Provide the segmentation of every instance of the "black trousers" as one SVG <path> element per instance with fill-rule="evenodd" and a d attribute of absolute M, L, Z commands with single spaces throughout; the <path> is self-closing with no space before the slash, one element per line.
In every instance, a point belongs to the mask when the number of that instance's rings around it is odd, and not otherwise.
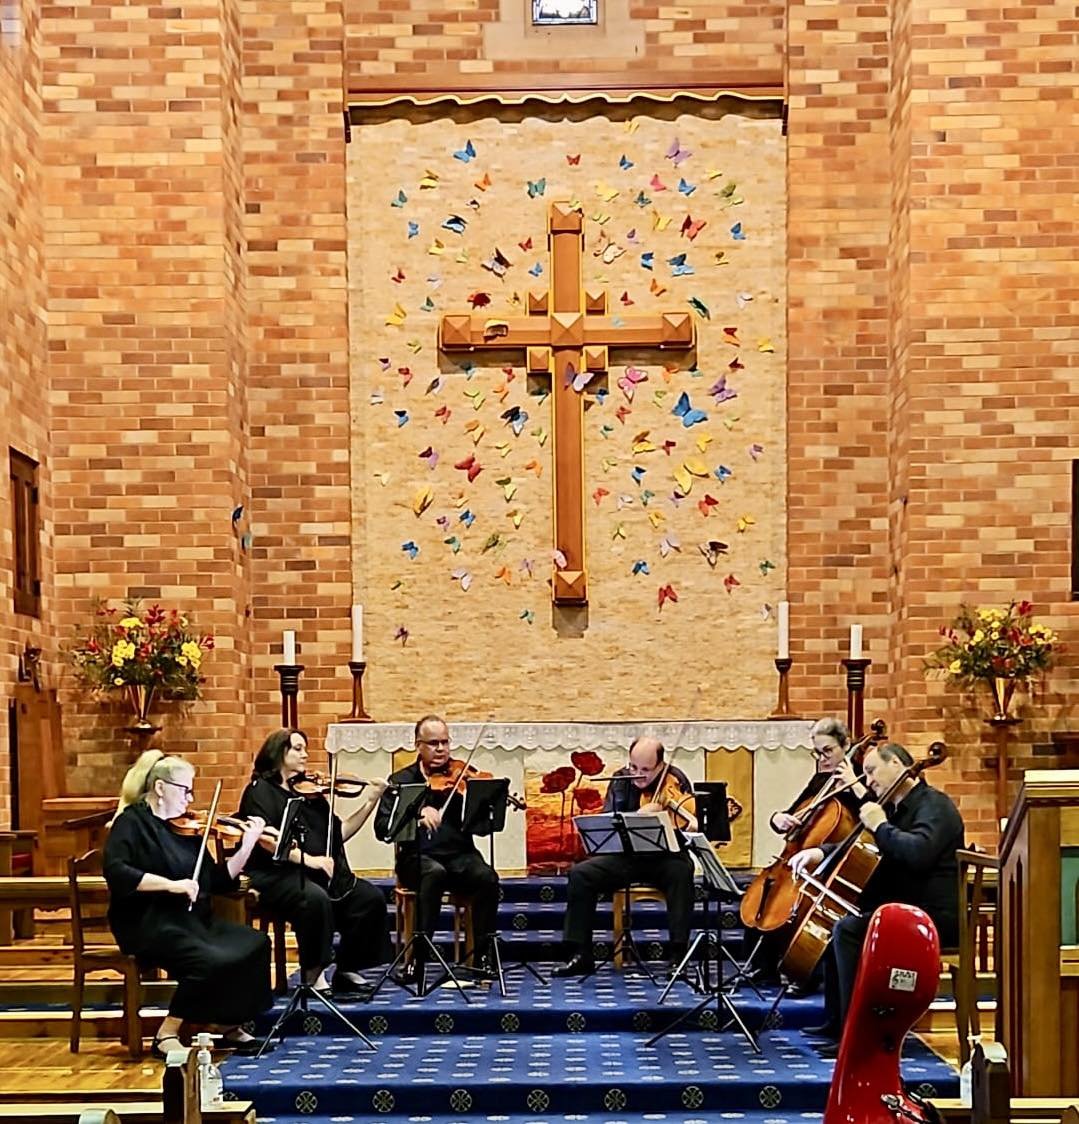
<path fill-rule="evenodd" d="M 273 914 L 284 918 L 293 927 L 296 937 L 301 968 L 307 970 L 322 969 L 336 960 L 339 971 L 354 971 L 386 962 L 388 951 L 387 903 L 384 894 L 369 882 L 358 878 L 350 891 L 338 900 L 331 900 L 326 890 L 308 874 L 301 875 L 300 867 L 293 865 L 276 870 L 251 872 L 251 882 L 259 893 L 261 903 Z M 341 933 L 335 959 L 333 945 L 334 931 Z"/>
<path fill-rule="evenodd" d="M 579 949 L 591 949 L 598 897 L 602 893 L 625 888 L 635 882 L 652 886 L 662 891 L 666 898 L 668 925 L 671 943 L 684 948 L 689 942 L 693 904 L 693 863 L 686 854 L 629 855 L 621 854 L 606 854 L 592 857 L 575 865 L 569 872 L 567 908 L 564 924 L 564 939 Z"/>
<path fill-rule="evenodd" d="M 192 1022 L 236 1026 L 253 1019 L 272 1005 L 270 981 L 270 942 L 267 936 L 246 926 L 192 914 L 185 923 L 173 922 L 162 926 L 135 952 L 140 960 L 163 969 L 178 983 L 169 1007 L 169 1015 Z"/>
<path fill-rule="evenodd" d="M 849 1010 L 863 945 L 872 913 L 842 917 L 833 927 L 833 934 L 824 956 L 825 1006 L 827 1021 L 842 1027 Z M 958 921 L 949 916 L 934 919 L 943 948 L 952 945 L 958 940 Z"/>
<path fill-rule="evenodd" d="M 401 885 L 417 892 L 416 931 L 433 936 L 441 910 L 442 896 L 445 890 L 473 897 L 472 915 L 475 946 L 481 953 L 497 930 L 499 875 L 476 851 L 459 854 L 434 856 L 403 851 L 398 858 L 396 872 Z"/>

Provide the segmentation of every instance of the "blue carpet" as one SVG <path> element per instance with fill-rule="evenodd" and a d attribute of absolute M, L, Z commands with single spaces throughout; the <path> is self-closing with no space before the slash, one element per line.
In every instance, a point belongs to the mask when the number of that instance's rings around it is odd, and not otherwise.
<path fill-rule="evenodd" d="M 228 1094 L 254 1100 L 260 1119 L 283 1124 L 312 1120 L 437 1124 L 489 1121 L 501 1124 L 634 1124 L 646 1120 L 667 1124 L 698 1124 L 729 1119 L 772 1124 L 818 1119 L 825 1105 L 833 1065 L 799 1029 L 823 1017 L 819 998 L 784 1001 L 776 1027 L 761 1034 L 762 1055 L 755 1054 L 740 1035 L 719 1027 L 712 1006 L 705 1010 L 704 1026 L 688 1026 L 647 1048 L 646 1039 L 698 999 L 680 984 L 661 1008 L 657 989 L 643 977 L 604 970 L 587 981 L 555 981 L 546 989 L 527 975 L 511 979 L 511 995 L 502 998 L 495 989 L 471 988 L 469 1004 L 448 988 L 419 1001 L 395 987 L 382 992 L 372 1004 L 350 1004 L 346 1011 L 378 1045 L 374 1052 L 342 1033 L 332 1016 L 315 1010 L 294 1020 L 288 1041 L 261 1060 L 230 1058 L 223 1067 Z M 910 1087 L 943 1096 L 956 1092 L 956 1074 L 913 1038 L 905 1046 L 903 1072 Z M 735 1003 L 748 1024 L 757 1030 L 771 1002 L 743 989 Z"/>

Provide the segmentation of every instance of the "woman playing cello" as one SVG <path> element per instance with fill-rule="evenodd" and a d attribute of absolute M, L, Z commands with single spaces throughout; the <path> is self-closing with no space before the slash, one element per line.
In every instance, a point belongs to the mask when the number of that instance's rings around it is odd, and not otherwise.
<path fill-rule="evenodd" d="M 232 891 L 265 825 L 256 819 L 243 831 L 238 850 L 223 864 L 216 863 L 207 851 L 199 867 L 200 839 L 175 833 L 168 821 L 183 815 L 191 802 L 195 767 L 183 758 L 148 749 L 125 775 L 118 810 L 105 845 L 103 866 L 110 893 L 109 924 L 122 951 L 166 970 L 178 985 L 152 1045 L 159 1057 L 183 1044 L 177 1039 L 184 1021 L 223 1028 L 225 1043 L 241 1053 L 254 1053 L 263 1043 L 243 1030 L 241 1026 L 271 1006 L 269 940 L 264 934 L 210 916 L 210 894 Z"/>

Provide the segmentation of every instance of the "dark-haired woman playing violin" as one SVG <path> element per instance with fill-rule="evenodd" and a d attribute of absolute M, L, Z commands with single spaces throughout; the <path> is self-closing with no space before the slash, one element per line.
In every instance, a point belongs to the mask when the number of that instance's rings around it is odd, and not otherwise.
<path fill-rule="evenodd" d="M 420 815 L 416 842 L 397 843 L 395 869 L 401 885 L 417 892 L 417 930 L 432 938 L 440 912 L 443 892 L 447 890 L 471 896 L 475 947 L 472 952 L 474 966 L 485 967 L 497 920 L 499 876 L 483 858 L 474 844 L 472 835 L 462 831 L 463 779 L 455 791 L 452 780 L 461 773 L 460 763 L 451 766 L 448 724 L 440 717 L 428 714 L 417 722 L 414 733 L 417 761 L 389 777 L 391 785 L 425 784 L 429 786 Z M 376 837 L 384 840 L 394 808 L 394 794 L 389 792 L 382 798 L 375 824 Z M 449 783 L 438 783 L 451 767 L 455 769 Z M 423 961 L 422 952 L 411 964 L 414 972 Z"/>
<path fill-rule="evenodd" d="M 177 1037 L 184 1022 L 222 1028 L 226 1045 L 248 1054 L 262 1044 L 240 1028 L 271 1006 L 269 941 L 264 934 L 210 916 L 210 894 L 232 891 L 265 826 L 256 819 L 244 830 L 237 851 L 223 864 L 217 864 L 208 850 L 195 877 L 201 839 L 175 832 L 168 822 L 186 812 L 191 801 L 195 767 L 182 758 L 151 750 L 141 755 L 124 779 L 118 812 L 105 845 L 103 866 L 110 893 L 109 923 L 121 949 L 144 962 L 165 969 L 178 985 L 153 1043 L 158 1057 L 182 1045 Z"/>
<path fill-rule="evenodd" d="M 249 876 L 265 908 L 288 921 L 295 931 L 303 980 L 320 989 L 330 987 L 336 996 L 364 995 L 368 989 L 360 971 L 384 962 L 388 950 L 387 905 L 382 891 L 351 873 L 343 844 L 359 831 L 372 813 L 386 784 L 382 781 L 368 781 L 359 806 L 343 821 L 331 813 L 326 795 L 306 796 L 297 813 L 301 830 L 283 863 L 276 863 L 268 850 L 255 851 Z M 291 785 L 305 776 L 308 754 L 306 734 L 298 730 L 280 729 L 268 736 L 256 756 L 251 779 L 241 796 L 240 815 L 260 817 L 273 826 L 280 826 L 288 801 L 296 797 Z M 326 980 L 324 970 L 337 959 L 331 986 Z M 334 930 L 341 934 L 335 958 L 333 947 Z M 327 841 L 332 831 L 332 839 L 328 854 Z"/>

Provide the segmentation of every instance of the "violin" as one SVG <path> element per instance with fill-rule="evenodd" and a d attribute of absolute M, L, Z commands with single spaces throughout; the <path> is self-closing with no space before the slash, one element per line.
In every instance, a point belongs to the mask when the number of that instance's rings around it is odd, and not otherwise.
<path fill-rule="evenodd" d="M 243 818 L 228 816 L 217 816 L 210 827 L 210 834 L 220 841 L 227 844 L 239 844 L 249 826 L 249 822 Z M 189 812 L 167 821 L 171 829 L 178 834 L 185 837 L 202 837 L 207 831 L 207 816 L 203 813 L 193 813 Z M 279 832 L 275 826 L 266 824 L 259 839 L 259 843 L 271 850 L 276 848 Z"/>
<path fill-rule="evenodd" d="M 676 777 L 669 772 L 652 798 L 653 802 L 661 805 L 670 815 L 674 827 L 683 830 L 694 831 L 698 828 L 695 814 L 695 799 L 692 792 L 683 791 Z"/>
<path fill-rule="evenodd" d="M 369 781 L 349 774 L 338 774 L 332 778 L 327 778 L 324 774 L 317 772 L 298 774 L 289 779 L 288 786 L 295 795 L 311 799 L 322 796 L 334 795 L 345 799 L 358 797 L 367 786 Z"/>
<path fill-rule="evenodd" d="M 469 780 L 494 780 L 494 774 L 477 768 L 466 761 L 450 757 L 443 768 L 426 776 L 427 783 L 432 792 L 452 794 L 463 781 L 466 785 Z M 518 810 L 525 810 L 525 802 L 515 794 L 507 793 L 507 803 Z M 446 803 L 450 802 L 448 797 Z"/>

